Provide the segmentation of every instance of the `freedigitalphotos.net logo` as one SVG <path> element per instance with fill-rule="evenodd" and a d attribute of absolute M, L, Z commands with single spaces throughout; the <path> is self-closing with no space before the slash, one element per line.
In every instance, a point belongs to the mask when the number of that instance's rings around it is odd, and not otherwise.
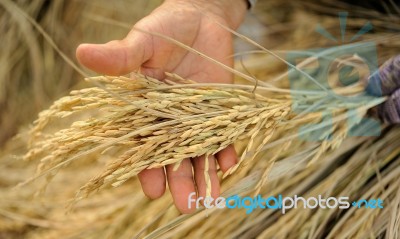
<path fill-rule="evenodd" d="M 377 199 L 361 199 L 350 202 L 348 197 L 343 196 L 339 197 L 331 197 L 325 198 L 321 195 L 314 197 L 307 197 L 307 198 L 296 195 L 292 197 L 285 197 L 280 194 L 276 196 L 270 196 L 265 198 L 260 195 L 253 197 L 242 197 L 238 195 L 234 195 L 226 198 L 224 197 L 219 197 L 215 199 L 211 197 L 200 197 L 196 198 L 196 193 L 192 192 L 188 197 L 188 208 L 191 209 L 194 203 L 196 209 L 201 208 L 202 204 L 207 209 L 215 208 L 222 209 L 226 208 L 231 209 L 245 209 L 247 214 L 251 213 L 256 209 L 269 209 L 280 210 L 283 215 L 290 209 L 304 208 L 305 209 L 313 209 L 317 208 L 326 209 L 347 209 L 351 207 L 357 208 L 376 209 L 383 209 L 383 200 L 379 198 Z"/>
<path fill-rule="evenodd" d="M 347 111 L 347 136 L 379 136 L 381 131 L 379 122 L 371 118 L 364 117 L 360 118 L 356 106 L 365 105 L 373 99 L 365 94 L 353 96 L 347 96 L 336 90 L 337 86 L 349 86 L 366 79 L 372 74 L 378 70 L 377 53 L 375 42 L 369 42 L 353 43 L 364 34 L 373 29 L 372 24 L 368 22 L 353 36 L 347 37 L 346 32 L 347 19 L 348 13 L 340 11 L 339 16 L 341 38 L 337 39 L 327 30 L 320 25 L 317 26 L 316 31 L 326 38 L 335 43 L 335 47 L 304 50 L 302 51 L 292 51 L 287 54 L 287 61 L 290 63 L 288 76 L 292 92 L 301 90 L 303 92 L 325 92 L 326 96 L 317 102 L 314 100 L 307 100 L 307 96 L 292 93 L 293 111 L 300 114 L 304 112 L 318 112 L 322 113 L 322 121 L 317 124 L 307 124 L 300 128 L 299 136 L 303 139 L 311 141 L 329 140 L 333 131 L 333 126 L 334 112 L 339 109 L 343 109 Z"/>

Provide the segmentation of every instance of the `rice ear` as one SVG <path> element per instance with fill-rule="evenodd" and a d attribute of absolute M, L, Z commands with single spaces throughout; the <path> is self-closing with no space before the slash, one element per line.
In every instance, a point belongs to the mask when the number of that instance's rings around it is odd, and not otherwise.
<path fill-rule="evenodd" d="M 118 148 L 117 152 L 113 149 L 113 155 L 116 159 L 108 163 L 106 169 L 80 189 L 77 198 L 87 197 L 90 193 L 108 185 L 118 186 L 145 169 L 165 166 L 169 164 L 180 163 L 183 159 L 197 157 L 203 155 L 213 155 L 239 139 L 250 138 L 251 142 L 258 136 L 267 135 L 260 145 L 249 143 L 248 150 L 252 150 L 252 159 L 272 135 L 273 130 L 279 126 L 278 122 L 290 117 L 290 105 L 284 98 L 278 100 L 256 95 L 257 101 L 254 101 L 253 93 L 238 89 L 227 89 L 212 85 L 193 88 L 186 81 L 180 89 L 174 88 L 168 89 L 169 83 L 159 81 L 136 73 L 134 81 L 124 77 L 96 77 L 86 79 L 102 84 L 105 89 L 95 87 L 72 92 L 69 96 L 60 99 L 46 111 L 40 114 L 31 132 L 33 138 L 31 147 L 25 158 L 30 160 L 41 159 L 36 178 L 50 173 L 55 170 L 89 154 L 102 151 L 106 153 L 111 146 Z M 51 134 L 43 133 L 53 119 L 82 115 L 92 111 L 96 112 L 96 118 L 89 116 Z M 246 152 L 242 157 L 242 161 L 248 157 Z M 40 157 L 50 151 L 50 155 Z M 234 167 L 229 174 L 234 172 Z"/>

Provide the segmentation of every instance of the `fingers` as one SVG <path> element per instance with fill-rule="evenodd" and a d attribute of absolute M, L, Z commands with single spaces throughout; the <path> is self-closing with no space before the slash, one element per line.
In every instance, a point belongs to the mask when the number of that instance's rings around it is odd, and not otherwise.
<path fill-rule="evenodd" d="M 200 197 L 206 197 L 206 193 L 207 187 L 205 173 L 205 156 L 201 156 L 193 159 L 192 160 L 194 171 L 194 176 L 198 191 L 199 198 Z M 208 159 L 208 174 L 210 179 L 211 189 L 211 197 L 215 199 L 219 197 L 220 191 L 220 186 L 219 179 L 217 173 L 217 169 L 215 160 L 214 156 L 209 156 Z"/>
<path fill-rule="evenodd" d="M 150 59 L 152 53 L 151 48 L 151 41 L 143 34 L 138 33 L 137 35 L 132 34 L 123 40 L 111 41 L 105 44 L 83 44 L 79 45 L 76 51 L 76 56 L 79 62 L 86 67 L 96 72 L 107 75 L 123 75 L 138 69 L 142 63 Z"/>
<path fill-rule="evenodd" d="M 207 187 L 205 172 L 205 155 L 191 160 L 187 159 L 182 161 L 180 166 L 175 172 L 173 169 L 175 165 L 167 165 L 166 170 L 169 187 L 175 204 L 179 211 L 183 213 L 191 213 L 195 211 L 196 201 L 194 195 L 191 201 L 188 200 L 191 193 L 196 192 L 195 184 L 197 185 L 198 195 L 200 197 L 206 197 Z M 160 198 L 165 191 L 165 185 L 166 181 L 164 172 L 162 168 L 155 169 L 147 169 L 138 174 L 145 195 L 152 199 Z M 218 159 L 217 160 L 222 171 L 225 172 L 237 162 L 237 155 L 234 147 L 231 145 L 221 151 L 216 155 Z M 211 195 L 214 199 L 219 197 L 220 193 L 220 186 L 215 158 L 214 156 L 209 156 L 208 161 L 208 174 L 210 179 L 211 191 Z M 194 175 L 193 177 L 192 165 L 193 163 Z M 188 203 L 190 203 L 190 209 L 188 204 Z"/>
<path fill-rule="evenodd" d="M 217 160 L 222 172 L 224 173 L 230 168 L 238 162 L 237 155 L 237 154 L 233 146 L 234 145 L 229 145 L 228 147 L 222 150 L 216 154 Z"/>
<path fill-rule="evenodd" d="M 195 211 L 195 202 L 191 203 L 190 209 L 188 205 L 188 200 L 189 194 L 195 192 L 195 187 L 193 179 L 192 165 L 189 159 L 184 159 L 181 163 L 179 167 L 175 172 L 173 169 L 175 165 L 167 165 L 166 168 L 167 177 L 170 190 L 175 204 L 179 211 L 183 213 L 191 213 Z"/>
<path fill-rule="evenodd" d="M 163 168 L 155 168 L 153 169 L 148 169 L 144 170 L 138 174 L 139 179 L 142 186 L 143 191 L 147 197 L 151 199 L 155 199 L 160 197 L 164 194 L 166 181 L 165 174 Z"/>

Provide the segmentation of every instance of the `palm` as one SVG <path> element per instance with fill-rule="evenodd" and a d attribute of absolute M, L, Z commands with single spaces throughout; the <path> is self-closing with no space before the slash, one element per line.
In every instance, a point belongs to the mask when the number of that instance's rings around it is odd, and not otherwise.
<path fill-rule="evenodd" d="M 121 75 L 140 69 L 144 74 L 149 75 L 161 80 L 165 78 L 165 72 L 175 73 L 183 77 L 200 82 L 210 82 L 229 83 L 233 80 L 231 74 L 223 68 L 196 54 L 190 52 L 167 40 L 144 32 L 157 33 L 174 39 L 228 66 L 232 66 L 232 36 L 215 22 L 226 24 L 223 15 L 204 9 L 209 13 L 203 15 L 199 9 L 182 0 L 179 7 L 166 1 L 162 6 L 136 24 L 134 28 L 125 39 L 98 45 L 94 44 L 81 44 L 77 50 L 77 57 L 81 64 L 99 73 L 111 75 Z M 166 166 L 165 171 L 161 168 L 145 170 L 140 173 L 139 177 L 144 193 L 151 198 L 158 198 L 164 193 L 166 181 L 168 179 L 169 188 L 174 199 L 175 204 L 181 212 L 192 212 L 188 208 L 188 195 L 197 190 L 199 196 L 205 196 L 206 186 L 204 173 L 205 157 L 201 157 L 194 159 L 187 159 L 182 161 L 180 166 L 177 170 L 173 170 L 173 165 Z M 219 182 L 216 163 L 217 160 L 221 170 L 225 172 L 236 163 L 236 153 L 232 146 L 230 146 L 209 159 L 209 173 L 212 190 L 211 195 L 215 198 L 219 196 Z"/>
<path fill-rule="evenodd" d="M 172 11 L 167 12 L 162 8 L 138 23 L 135 28 L 158 33 L 172 38 L 205 54 L 210 57 L 230 66 L 232 65 L 232 59 L 229 57 L 232 53 L 232 39 L 231 34 L 218 25 L 215 21 L 225 25 L 224 20 L 217 16 L 206 16 L 199 13 L 188 12 L 184 13 Z M 146 47 L 153 50 L 153 54 L 149 58 L 142 66 L 144 73 L 160 79 L 163 78 L 164 72 L 173 72 L 183 77 L 191 79 L 200 82 L 217 82 L 226 83 L 231 82 L 231 74 L 219 66 L 200 56 L 189 52 L 177 45 L 164 39 L 155 36 L 151 36 L 151 41 L 146 41 Z M 165 27 L 168 26 L 178 26 L 171 28 Z M 184 14 L 191 15 L 186 17 Z"/>

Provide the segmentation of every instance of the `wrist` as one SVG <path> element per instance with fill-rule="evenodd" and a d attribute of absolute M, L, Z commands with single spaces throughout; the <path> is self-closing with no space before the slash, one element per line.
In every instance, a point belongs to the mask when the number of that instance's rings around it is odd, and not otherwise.
<path fill-rule="evenodd" d="M 194 6 L 199 9 L 203 11 L 207 14 L 211 13 L 220 17 L 225 20 L 229 27 L 234 30 L 238 28 L 242 22 L 248 8 L 248 4 L 246 0 L 165 0 L 165 2 L 169 2 L 178 4 L 182 4 Z"/>

